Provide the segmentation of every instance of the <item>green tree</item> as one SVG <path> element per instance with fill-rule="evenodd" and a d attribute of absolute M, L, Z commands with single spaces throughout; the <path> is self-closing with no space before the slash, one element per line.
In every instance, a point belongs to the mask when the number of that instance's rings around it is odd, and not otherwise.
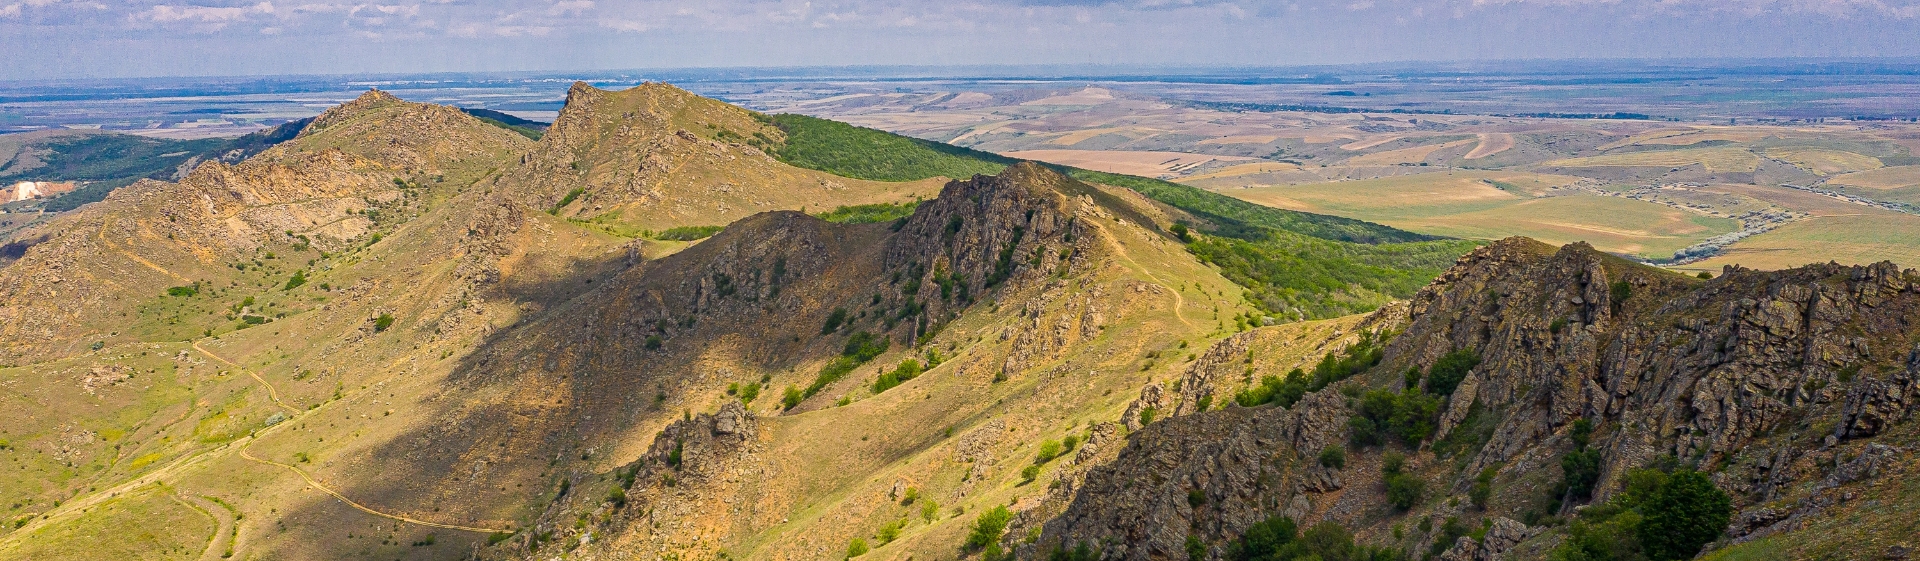
<path fill-rule="evenodd" d="M 1642 507 L 1644 519 L 1639 525 L 1637 537 L 1648 558 L 1654 561 L 1692 559 L 1704 545 L 1719 537 L 1731 521 L 1732 509 L 1729 495 L 1717 488 L 1705 474 L 1687 468 L 1671 474 L 1665 483 L 1652 493 Z"/>
<path fill-rule="evenodd" d="M 969 532 L 964 541 L 964 547 L 970 551 L 976 551 L 998 543 L 1012 517 L 1006 506 L 998 506 L 979 516 L 971 527 Z"/>

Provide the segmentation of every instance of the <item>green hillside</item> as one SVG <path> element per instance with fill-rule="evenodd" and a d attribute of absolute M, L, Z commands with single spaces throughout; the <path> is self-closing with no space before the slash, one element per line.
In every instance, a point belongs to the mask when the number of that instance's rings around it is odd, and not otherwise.
<path fill-rule="evenodd" d="M 1184 235 L 1190 251 L 1248 290 L 1249 301 L 1281 320 L 1322 319 L 1369 311 L 1390 300 L 1407 298 L 1479 242 L 1438 238 L 1359 220 L 1266 207 L 1193 187 L 1155 179 L 1053 165 L 1079 180 L 1127 188 L 1199 218 L 1204 223 L 1192 225 L 1203 236 Z M 994 154 L 803 115 L 781 114 L 764 117 L 787 135 L 783 144 L 759 138 L 750 140 L 787 164 L 853 178 L 889 181 L 910 181 L 939 176 L 958 178 L 997 173 L 1015 160 Z"/>

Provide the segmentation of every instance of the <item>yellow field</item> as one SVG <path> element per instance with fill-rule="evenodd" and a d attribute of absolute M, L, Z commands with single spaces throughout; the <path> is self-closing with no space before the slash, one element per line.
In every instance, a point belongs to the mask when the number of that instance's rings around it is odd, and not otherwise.
<path fill-rule="evenodd" d="M 1515 147 L 1515 140 L 1511 134 L 1505 133 L 1479 134 L 1479 145 L 1465 155 L 1463 159 L 1479 159 L 1491 156 Z"/>
<path fill-rule="evenodd" d="M 1704 165 L 1708 171 L 1722 172 L 1753 172 L 1757 167 L 1759 157 L 1743 148 L 1700 148 L 1615 154 L 1550 161 L 1541 165 L 1552 167 L 1678 167 L 1698 164 Z"/>
<path fill-rule="evenodd" d="M 1777 130 L 1721 127 L 1705 128 L 1659 129 L 1639 134 L 1599 147 L 1602 151 L 1632 145 L 1661 145 L 1682 146 L 1717 140 L 1736 142 L 1752 142 L 1777 133 Z"/>
<path fill-rule="evenodd" d="M 1238 135 L 1234 136 L 1228 136 L 1203 140 L 1196 143 L 1200 145 L 1254 144 L 1265 144 L 1273 142 L 1280 137 L 1276 135 Z"/>
<path fill-rule="evenodd" d="M 1111 133 L 1117 133 L 1130 138 L 1141 138 L 1165 131 L 1144 130 L 1133 127 L 1109 127 L 1107 128 L 1096 128 L 1079 130 L 1067 133 L 1059 137 L 1049 140 L 1048 144 L 1063 146 L 1071 146 L 1095 137 Z"/>
<path fill-rule="evenodd" d="M 1881 211 L 1869 211 L 1865 214 L 1814 217 L 1738 242 L 1722 255 L 1676 269 L 1703 270 L 1718 274 L 1724 264 L 1736 264 L 1755 269 L 1779 269 L 1832 261 L 1844 264 L 1865 264 L 1890 260 L 1903 267 L 1920 267 L 1920 217 Z"/>
<path fill-rule="evenodd" d="M 1874 189 L 1895 189 L 1920 185 L 1920 166 L 1898 166 L 1845 174 L 1830 178 L 1827 183 Z"/>
<path fill-rule="evenodd" d="M 1401 135 L 1388 135 L 1390 136 L 1372 138 L 1360 140 L 1340 146 L 1342 150 L 1356 151 L 1363 150 L 1398 140 L 1405 137 Z"/>
<path fill-rule="evenodd" d="M 1441 144 L 1425 145 L 1361 155 L 1348 159 L 1345 165 L 1393 165 L 1407 163 L 1419 163 L 1429 157 L 1432 153 L 1444 149 L 1462 146 L 1476 141 L 1472 139 L 1465 139 Z"/>
<path fill-rule="evenodd" d="M 1294 172 L 1302 169 L 1299 165 L 1279 162 L 1263 162 L 1237 165 L 1204 174 L 1199 174 L 1182 178 L 1181 182 L 1209 179 L 1215 179 L 1276 172 Z"/>
<path fill-rule="evenodd" d="M 1534 197 L 1551 187 L 1573 182 L 1571 177 L 1511 172 L 1463 172 L 1455 171 L 1357 181 L 1221 190 L 1225 194 L 1268 206 L 1337 215 L 1382 223 L 1418 232 L 1476 239 L 1495 239 L 1521 234 L 1555 244 L 1586 241 L 1605 251 L 1663 257 L 1705 238 L 1732 231 L 1738 226 L 1731 220 L 1709 217 L 1653 203 L 1610 197 L 1583 195 Z"/>
<path fill-rule="evenodd" d="M 1807 171 L 1821 175 L 1828 175 L 1879 169 L 1885 165 L 1878 159 L 1855 153 L 1835 150 L 1801 147 L 1771 148 L 1765 152 L 1768 157 L 1788 162 Z"/>
<path fill-rule="evenodd" d="M 1098 171 L 1156 177 L 1168 174 L 1173 167 L 1216 161 L 1232 162 L 1256 160 L 1248 157 L 1206 155 L 1176 152 L 1144 151 L 1052 150 L 1025 150 L 1004 153 L 1005 156 L 1084 168 Z"/>

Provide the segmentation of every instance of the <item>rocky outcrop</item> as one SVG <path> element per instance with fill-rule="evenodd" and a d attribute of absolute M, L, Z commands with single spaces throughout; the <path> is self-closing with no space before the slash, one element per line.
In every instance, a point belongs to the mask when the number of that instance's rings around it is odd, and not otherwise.
<path fill-rule="evenodd" d="M 1525 239 L 1508 239 L 1474 251 L 1412 299 L 1405 331 L 1388 343 L 1382 366 L 1350 383 L 1398 389 L 1401 371 L 1427 368 L 1448 352 L 1472 348 L 1483 358 L 1440 409 L 1436 434 L 1450 437 L 1477 407 L 1498 421 L 1485 443 L 1471 442 L 1457 469 L 1431 470 L 1432 453 L 1423 446 L 1408 461 L 1439 492 L 1462 502 L 1475 474 L 1492 467 L 1496 484 L 1540 485 L 1540 470 L 1556 475 L 1568 425 L 1584 417 L 1599 427 L 1591 445 L 1602 452 L 1602 478 L 1595 501 L 1617 492 L 1627 471 L 1666 457 L 1710 472 L 1742 511 L 1729 535 L 1737 537 L 1789 530 L 1853 495 L 1849 488 L 1899 464 L 1900 449 L 1871 441 L 1909 419 L 1920 404 L 1920 351 L 1912 344 L 1920 335 L 1920 275 L 1886 263 L 1852 267 L 1827 264 L 1770 273 L 1732 268 L 1708 282 L 1627 262 L 1578 243 L 1558 249 Z M 1192 413 L 1142 427 L 1114 463 L 1092 471 L 1070 507 L 1046 524 L 1042 544 L 1107 543 L 1110 559 L 1176 558 L 1188 532 L 1219 545 L 1267 514 L 1286 513 L 1305 525 L 1331 518 L 1364 533 L 1379 532 L 1382 487 L 1352 483 L 1372 475 L 1330 474 L 1305 458 L 1346 439 L 1347 400 L 1332 388 L 1307 396 L 1289 412 L 1268 407 Z M 1447 559 L 1492 559 L 1531 534 L 1527 527 L 1498 516 L 1520 517 L 1520 507 L 1489 512 L 1496 524 L 1485 540 L 1454 544 Z M 1189 371 L 1183 393 L 1208 388 L 1245 345 L 1229 338 Z M 1430 507 L 1449 517 L 1458 509 Z M 1780 509 L 1781 497 L 1799 497 Z"/>

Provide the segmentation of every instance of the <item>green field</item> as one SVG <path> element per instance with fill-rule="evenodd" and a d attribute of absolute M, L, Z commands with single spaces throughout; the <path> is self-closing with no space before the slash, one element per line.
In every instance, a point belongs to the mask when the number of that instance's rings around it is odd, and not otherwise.
<path fill-rule="evenodd" d="M 1685 269 L 1699 269 L 1717 273 L 1722 265 L 1735 264 L 1758 269 L 1778 269 L 1831 261 L 1847 264 L 1860 264 L 1891 261 L 1903 267 L 1920 266 L 1920 216 L 1878 211 L 1869 211 L 1862 214 L 1837 216 L 1818 216 L 1743 240 L 1720 256 L 1690 265 Z"/>

